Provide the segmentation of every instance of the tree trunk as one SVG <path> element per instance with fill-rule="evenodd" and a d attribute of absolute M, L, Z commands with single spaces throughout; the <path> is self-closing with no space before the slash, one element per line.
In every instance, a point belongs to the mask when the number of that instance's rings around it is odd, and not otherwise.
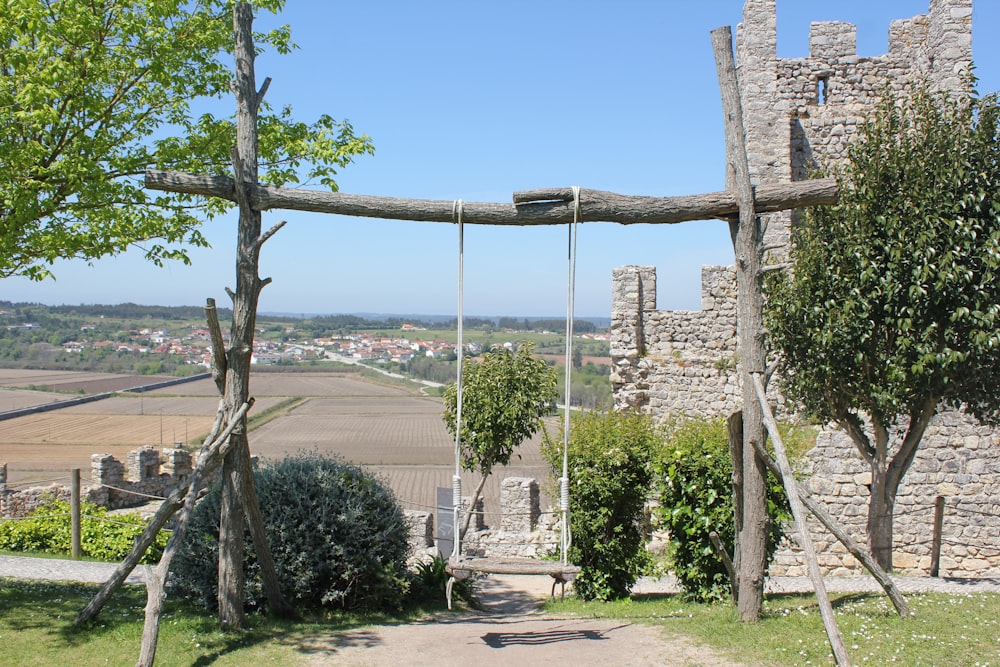
<path fill-rule="evenodd" d="M 459 539 L 463 540 L 470 526 L 472 517 L 475 512 L 475 509 L 480 498 L 487 479 L 489 475 L 485 473 L 481 478 L 471 498 L 470 506 L 466 512 L 461 529 L 459 533 Z"/>
<path fill-rule="evenodd" d="M 254 329 L 259 293 L 269 280 L 261 280 L 258 275 L 260 246 L 268 236 L 261 237 L 261 214 L 251 206 L 249 194 L 258 181 L 257 114 L 264 90 L 257 91 L 253 65 L 252 10 L 249 4 L 240 1 L 234 7 L 236 74 L 235 90 L 237 105 L 237 145 L 232 153 L 235 177 L 235 198 L 239 205 L 239 220 L 236 271 L 236 290 L 233 294 L 233 313 L 230 348 L 228 352 L 224 400 L 228 414 L 234 414 L 237 406 L 248 400 Z M 253 483 L 245 416 L 232 434 L 232 449 L 224 461 L 219 550 L 219 587 L 218 598 L 221 627 L 229 629 L 241 629 L 243 624 L 243 588 L 244 521 L 247 517 L 256 522 L 260 521 L 259 507 L 247 509 L 245 505 L 257 502 L 255 492 L 249 491 Z M 281 597 L 263 527 L 255 524 L 250 532 L 261 537 L 255 543 L 272 611 L 286 611 L 289 607 Z"/>
<path fill-rule="evenodd" d="M 868 542 L 869 550 L 877 564 L 886 571 L 892 571 L 893 519 L 895 496 L 895 490 L 890 488 L 886 466 L 874 464 L 871 469 L 871 494 L 869 502 L 867 525 Z"/>
<path fill-rule="evenodd" d="M 231 448 L 224 462 L 223 469 L 219 543 L 218 582 L 218 602 L 220 626 L 227 630 L 239 630 L 243 628 L 244 614 L 244 554 L 245 550 L 244 529 L 245 513 L 241 497 L 242 477 L 244 473 L 243 458 L 250 459 L 244 434 L 232 434 L 231 439 Z"/>
<path fill-rule="evenodd" d="M 743 510 L 742 529 L 738 537 L 739 585 L 738 608 L 742 621 L 757 621 L 762 610 L 764 580 L 767 560 L 766 543 L 768 528 L 766 497 L 766 477 L 763 464 L 756 455 L 755 446 L 765 443 L 763 415 L 752 381 L 752 373 L 764 374 L 766 367 L 766 351 L 763 334 L 762 249 L 763 234 L 755 208 L 754 194 L 750 179 L 740 98 L 733 54 L 731 29 L 727 26 L 712 31 L 712 40 L 723 103 L 727 156 L 727 187 L 736 190 L 739 209 L 738 225 L 733 226 L 735 265 L 737 280 L 737 322 L 740 354 L 739 369 L 742 391 L 744 445 L 742 454 Z"/>

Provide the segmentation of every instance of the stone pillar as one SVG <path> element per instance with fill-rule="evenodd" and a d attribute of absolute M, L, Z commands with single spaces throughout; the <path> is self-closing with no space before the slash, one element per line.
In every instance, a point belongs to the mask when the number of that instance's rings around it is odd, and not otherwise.
<path fill-rule="evenodd" d="M 473 532 L 485 530 L 486 526 L 484 512 L 484 502 L 481 497 L 473 510 L 473 518 L 469 525 L 469 534 Z M 461 526 L 465 515 L 469 510 L 471 502 L 471 496 L 462 496 L 460 511 L 461 517 L 459 527 Z M 470 536 L 467 534 L 467 538 Z"/>
<path fill-rule="evenodd" d="M 181 449 L 171 449 L 169 448 L 164 450 L 164 463 L 162 467 L 162 471 L 170 476 L 172 482 L 177 483 L 181 482 L 189 475 L 193 472 L 191 452 Z"/>
<path fill-rule="evenodd" d="M 645 355 L 645 340 L 643 329 L 648 314 L 656 309 L 656 267 L 630 265 L 613 269 L 612 282 L 612 351 L 611 356 L 624 356 L 631 357 Z"/>
<path fill-rule="evenodd" d="M 93 454 L 91 457 L 91 475 L 95 483 L 102 485 L 116 486 L 120 487 L 124 479 L 124 468 L 123 464 L 109 454 Z"/>
<path fill-rule="evenodd" d="M 408 530 L 408 540 L 413 551 L 418 552 L 434 546 L 434 522 L 433 513 L 424 511 L 410 510 L 403 510 L 404 519 Z"/>
<path fill-rule="evenodd" d="M 536 527 L 540 513 L 539 488 L 535 479 L 524 477 L 509 477 L 502 480 L 500 494 L 501 522 L 500 530 L 514 532 L 532 532 Z"/>
<path fill-rule="evenodd" d="M 842 58 L 849 58 L 857 55 L 857 27 L 853 24 L 835 21 L 823 21 L 810 24 L 809 45 L 810 57 L 831 64 L 836 62 Z"/>
<path fill-rule="evenodd" d="M 139 482 L 149 479 L 158 477 L 160 473 L 160 466 L 159 451 L 155 448 L 151 446 L 146 446 L 135 450 L 131 450 L 128 454 L 128 467 L 130 481 Z"/>

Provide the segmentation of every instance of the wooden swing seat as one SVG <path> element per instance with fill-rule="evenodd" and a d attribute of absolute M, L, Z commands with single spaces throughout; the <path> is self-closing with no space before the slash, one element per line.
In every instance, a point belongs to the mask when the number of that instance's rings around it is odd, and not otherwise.
<path fill-rule="evenodd" d="M 556 584 L 562 584 L 561 597 L 564 597 L 565 583 L 574 581 L 580 571 L 580 567 L 559 562 L 524 558 L 459 557 L 449 559 L 445 570 L 450 576 L 446 589 L 448 609 L 452 609 L 452 593 L 454 582 L 459 579 L 464 579 L 476 573 L 491 574 L 536 575 L 547 575 L 553 578 L 550 596 L 553 600 Z"/>

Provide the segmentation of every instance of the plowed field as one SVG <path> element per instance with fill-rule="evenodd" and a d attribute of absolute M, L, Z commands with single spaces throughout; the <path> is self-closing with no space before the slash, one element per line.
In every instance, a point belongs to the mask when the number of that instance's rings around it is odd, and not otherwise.
<path fill-rule="evenodd" d="M 441 418 L 443 407 L 441 399 L 424 397 L 343 374 L 305 373 L 261 373 L 251 378 L 252 393 L 258 399 L 253 412 L 259 412 L 289 396 L 309 399 L 296 409 L 253 430 L 250 435 L 251 451 L 268 460 L 301 450 L 333 455 L 365 466 L 389 482 L 406 508 L 429 509 L 436 503 L 436 487 L 450 488 L 454 464 L 454 443 Z M 75 466 L 87 477 L 92 453 L 110 453 L 124 461 L 128 451 L 142 445 L 167 446 L 206 435 L 213 421 L 218 400 L 212 380 L 200 380 L 142 394 L 124 394 L 100 401 L 41 414 L 0 421 L 0 462 L 8 462 L 8 478 L 12 484 L 64 476 Z M 548 472 L 539 452 L 540 436 L 524 444 L 508 468 L 496 470 L 485 491 L 487 515 L 496 511 L 500 479 L 508 475 L 537 477 L 544 487 Z M 463 472 L 463 489 L 469 495 L 479 479 Z M 71 374 L 50 374 L 49 380 L 69 385 L 75 381 Z M 23 374 L 9 383 L 19 387 L 37 383 L 39 375 L 27 380 Z M 553 419 L 548 428 L 555 436 L 559 427 Z M 29 391 L 50 400 L 55 395 Z M 7 377 L 0 370 L 0 387 Z M 0 402 L 8 392 L 0 390 Z"/>

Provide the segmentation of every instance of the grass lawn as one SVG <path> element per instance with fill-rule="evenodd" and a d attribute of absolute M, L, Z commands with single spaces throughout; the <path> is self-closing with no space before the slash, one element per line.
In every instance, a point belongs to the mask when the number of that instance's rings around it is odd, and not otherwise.
<path fill-rule="evenodd" d="M 838 622 L 853 665 L 962 666 L 1000 667 L 1000 594 L 975 593 L 958 595 L 924 594 L 907 596 L 915 616 L 901 620 L 884 597 L 873 594 L 832 595 Z M 145 602 L 144 587 L 126 587 L 116 595 L 92 625 L 76 629 L 71 621 L 98 589 L 96 585 L 0 579 L 0 639 L 4 665 L 133 665 L 138 655 Z M 690 604 L 673 595 L 640 597 L 613 603 L 585 603 L 572 598 L 546 604 L 546 610 L 557 614 L 615 619 L 656 625 L 668 635 L 686 636 L 738 661 L 757 665 L 830 665 L 834 663 L 813 597 L 773 596 L 766 601 L 763 619 L 757 624 L 740 624 L 731 606 Z M 303 664 L 313 651 L 328 651 L 340 632 L 366 625 L 406 622 L 423 614 L 419 609 L 405 616 L 335 614 L 291 621 L 278 620 L 258 615 L 248 616 L 247 628 L 241 633 L 220 633 L 215 616 L 182 600 L 168 598 L 162 620 L 156 662 L 162 665 L 264 665 L 287 666 Z"/>
<path fill-rule="evenodd" d="M 853 665 L 960 666 L 1000 666 L 1000 594 L 913 594 L 906 597 L 915 616 L 901 620 L 886 597 L 873 594 L 833 594 L 832 598 L 839 627 Z M 835 665 L 814 597 L 774 596 L 767 599 L 763 619 L 755 624 L 740 623 L 734 609 L 728 605 L 685 604 L 678 596 L 651 596 L 611 603 L 585 603 L 574 599 L 546 604 L 546 609 L 555 613 L 612 618 L 654 624 L 668 633 L 686 636 L 714 648 L 738 661 L 767 665 Z"/>
<path fill-rule="evenodd" d="M 92 625 L 79 628 L 73 627 L 73 620 L 98 589 L 97 585 L 28 581 L 0 578 L 0 646 L 3 652 L 2 664 L 16 666 L 82 665 L 133 665 L 138 658 L 146 597 L 144 587 L 125 587 L 114 596 Z M 220 666 L 265 665 L 278 667 L 303 664 L 312 647 L 322 649 L 336 633 L 350 628 L 403 620 L 396 617 L 344 615 L 293 621 L 277 620 L 258 615 L 248 616 L 247 628 L 241 633 L 222 633 L 215 617 L 185 601 L 168 598 L 162 618 L 156 657 L 156 665 L 207 665 Z"/>

